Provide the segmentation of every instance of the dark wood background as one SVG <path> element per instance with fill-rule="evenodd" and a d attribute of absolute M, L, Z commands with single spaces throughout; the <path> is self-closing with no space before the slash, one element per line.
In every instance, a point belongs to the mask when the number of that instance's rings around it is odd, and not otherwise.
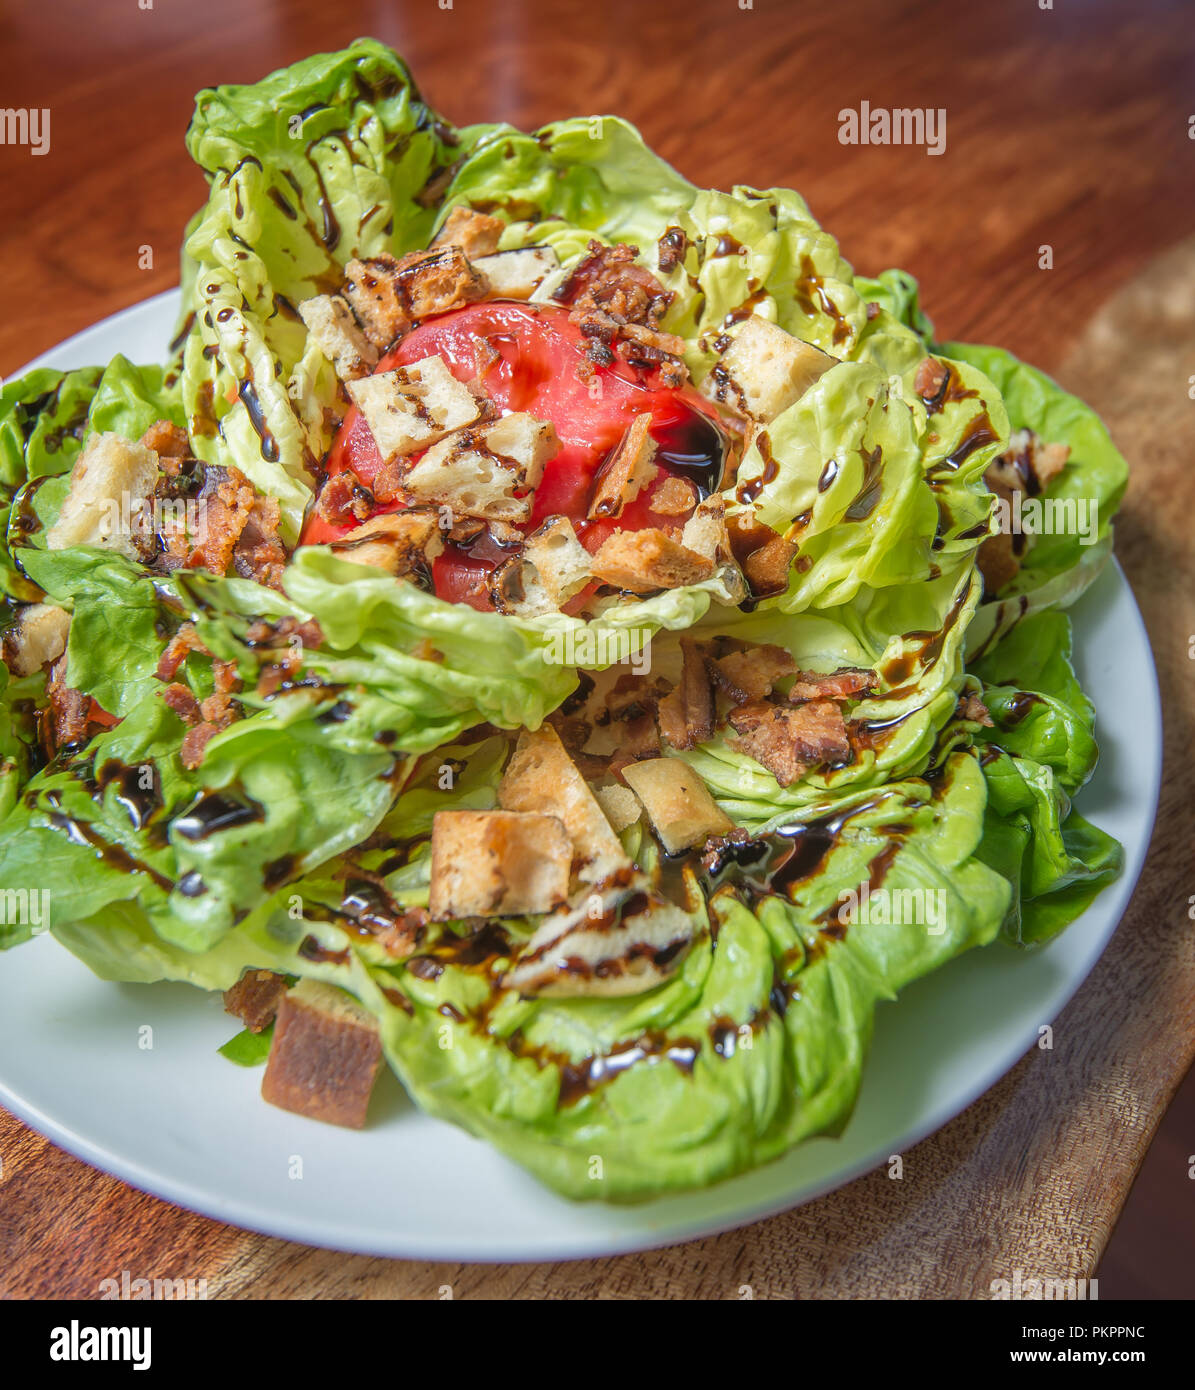
<path fill-rule="evenodd" d="M 0 1295 L 89 1295 L 112 1270 L 207 1278 L 222 1296 L 430 1296 L 447 1281 L 463 1296 L 730 1296 L 745 1281 L 761 1295 L 981 1294 L 992 1271 L 1017 1265 L 1101 1276 L 1103 1295 L 1194 1295 L 1195 1187 L 1186 1170 L 1195 1146 L 1195 1087 L 1189 1081 L 1166 1120 L 1110 1246 L 1104 1249 L 1149 1142 L 1195 1051 L 1195 970 L 1187 912 L 1192 838 L 1186 759 L 1192 734 L 1191 593 L 1192 411 L 1185 384 L 1195 372 L 1195 49 L 1188 0 L 1061 0 L 1045 11 L 1036 0 L 839 0 L 826 5 L 759 0 L 456 0 L 445 10 L 434 0 L 157 0 L 49 1 L 0 4 L 3 107 L 52 108 L 50 153 L 0 145 L 0 372 L 7 372 L 83 326 L 175 283 L 179 235 L 205 190 L 181 145 L 196 89 L 256 79 L 276 67 L 367 33 L 392 43 L 411 63 L 427 97 L 456 123 L 503 118 L 528 128 L 573 113 L 621 113 L 695 183 L 797 186 L 860 271 L 900 264 L 920 277 L 924 300 L 942 335 L 1001 342 L 1087 394 L 1107 416 L 1135 470 L 1117 545 L 1149 624 L 1167 703 L 1171 760 L 1155 846 L 1131 910 L 1099 968 L 1063 1017 L 1082 1045 L 1048 1063 L 1031 1056 L 961 1118 L 915 1151 L 923 1183 L 890 1184 L 873 1175 L 806 1209 L 728 1236 L 644 1257 L 502 1270 L 402 1264 L 307 1251 L 195 1218 L 95 1173 L 0 1115 Z M 839 145 L 837 112 L 866 100 L 874 107 L 946 108 L 947 151 Z M 1042 245 L 1053 247 L 1054 269 L 1037 268 Z M 138 268 L 142 246 L 154 248 L 153 268 Z"/>

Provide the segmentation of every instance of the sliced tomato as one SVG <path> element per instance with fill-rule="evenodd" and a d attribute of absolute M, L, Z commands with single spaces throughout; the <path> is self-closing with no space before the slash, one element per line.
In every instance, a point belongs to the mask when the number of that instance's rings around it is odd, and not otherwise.
<path fill-rule="evenodd" d="M 480 380 L 482 388 L 501 410 L 526 412 L 552 423 L 562 446 L 536 487 L 528 531 L 553 514 L 570 517 L 582 542 L 592 553 L 614 530 L 683 523 L 684 516 L 659 517 L 651 511 L 651 497 L 668 476 L 688 477 L 703 495 L 717 486 L 726 445 L 714 407 L 691 387 L 673 388 L 660 384 L 658 371 L 636 368 L 621 361 L 577 375 L 590 345 L 563 307 L 500 301 L 469 305 L 428 321 L 409 333 L 378 365 L 379 372 L 439 354 L 459 381 Z M 597 473 L 620 441 L 635 416 L 650 411 L 660 473 L 656 481 L 614 520 L 588 521 L 586 516 Z M 365 419 L 355 407 L 349 410 L 328 456 L 324 486 L 348 497 L 345 473 L 370 489 L 382 462 Z M 468 551 L 450 545 L 432 568 L 437 595 L 480 608 L 490 608 L 484 580 L 502 557 L 493 547 L 480 546 Z M 316 508 L 303 531 L 303 544 L 333 541 L 360 523 L 348 509 L 332 520 Z"/>

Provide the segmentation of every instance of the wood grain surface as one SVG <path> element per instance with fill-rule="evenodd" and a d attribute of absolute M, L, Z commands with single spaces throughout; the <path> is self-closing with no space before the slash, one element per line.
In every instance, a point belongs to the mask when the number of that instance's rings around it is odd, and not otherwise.
<path fill-rule="evenodd" d="M 876 1172 L 811 1205 L 733 1233 L 645 1255 L 569 1263 L 486 1267 L 376 1260 L 305 1248 L 231 1228 L 152 1199 L 83 1165 L 0 1113 L 0 1297 L 96 1296 L 100 1280 L 126 1269 L 162 1278 L 207 1278 L 208 1297 L 433 1298 L 504 1298 L 977 1297 L 1013 1270 L 1091 1276 L 1156 1126 L 1195 1052 L 1195 948 L 1187 909 L 1193 882 L 1189 763 L 1195 700 L 1192 542 L 1195 349 L 1195 98 L 1190 12 L 1180 3 L 940 3 L 846 0 L 824 7 L 767 0 L 641 0 L 408 3 L 206 0 L 202 7 L 157 0 L 152 9 L 63 0 L 3 9 L 4 105 L 52 109 L 50 154 L 0 145 L 0 371 L 7 372 L 86 324 L 175 283 L 180 229 L 205 192 L 180 143 L 196 88 L 257 78 L 272 68 L 370 32 L 405 53 L 428 97 L 456 122 L 501 118 L 532 128 L 558 115 L 617 111 L 696 183 L 797 186 L 861 271 L 899 263 L 920 276 L 924 300 L 942 335 L 1002 343 L 1046 368 L 1101 409 L 1134 470 L 1116 545 L 1149 627 L 1166 705 L 1167 772 L 1154 844 L 1132 905 L 1103 959 L 1055 1025 L 1055 1050 L 1032 1053 L 958 1119 L 905 1155 L 904 1181 Z M 864 100 L 879 105 L 946 108 L 947 151 L 839 145 L 837 113 Z M 1044 244 L 1053 247 L 1054 269 L 1037 268 Z M 138 269 L 141 247 L 154 248 L 153 269 Z M 1100 710 L 1105 724 L 1133 712 Z"/>

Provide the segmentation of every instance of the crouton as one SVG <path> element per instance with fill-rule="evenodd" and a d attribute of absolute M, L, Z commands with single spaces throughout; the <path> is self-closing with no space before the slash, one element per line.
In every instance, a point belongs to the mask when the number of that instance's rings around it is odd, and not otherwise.
<path fill-rule="evenodd" d="M 528 300 L 551 274 L 559 270 L 560 263 L 554 249 L 549 246 L 533 246 L 505 251 L 475 259 L 475 268 L 485 276 L 489 284 L 490 295 L 495 298 Z"/>
<path fill-rule="evenodd" d="M 92 545 L 119 552 L 134 561 L 151 552 L 153 543 L 152 509 L 148 506 L 158 478 L 158 457 L 153 451 L 113 433 L 93 434 L 73 465 L 69 490 L 56 520 L 46 533 L 47 549 L 64 549 L 79 545 Z"/>
<path fill-rule="evenodd" d="M 244 971 L 237 983 L 223 994 L 225 1012 L 239 1019 L 250 1032 L 260 1033 L 275 1019 L 279 1005 L 288 988 L 285 977 L 270 970 L 250 968 Z"/>
<path fill-rule="evenodd" d="M 577 863 L 577 875 L 583 882 L 598 883 L 629 866 L 629 861 L 594 795 L 550 724 L 534 732 L 523 731 L 504 773 L 498 792 L 499 805 L 510 811 L 535 812 L 557 817 L 568 833 Z"/>
<path fill-rule="evenodd" d="M 457 380 L 441 358 L 433 355 L 412 364 L 347 383 L 348 393 L 365 417 L 383 462 L 424 449 L 453 432 L 476 421 L 482 413 L 483 405 L 464 384 Z"/>
<path fill-rule="evenodd" d="M 770 694 L 776 682 L 786 676 L 795 674 L 797 670 L 796 662 L 788 651 L 776 645 L 766 644 L 731 653 L 709 663 L 710 673 L 717 685 L 734 704 L 741 704 L 762 700 Z"/>
<path fill-rule="evenodd" d="M 553 600 L 534 566 L 520 553 L 503 561 L 490 572 L 485 588 L 493 608 L 503 614 L 528 618 L 558 611 L 558 606 Z"/>
<path fill-rule="evenodd" d="M 363 1127 L 372 1090 L 381 1061 L 381 1044 L 376 1021 L 355 999 L 331 985 L 305 978 L 279 1000 L 275 1030 L 262 1086 L 263 1099 L 280 1108 L 327 1123 L 358 1129 Z"/>
<path fill-rule="evenodd" d="M 311 338 L 324 356 L 331 362 L 338 378 L 345 382 L 368 375 L 378 361 L 377 349 L 365 338 L 346 301 L 338 295 L 322 295 L 300 302 L 298 310 Z"/>
<path fill-rule="evenodd" d="M 619 531 L 607 538 L 591 561 L 595 577 L 617 588 L 640 594 L 699 582 L 710 577 L 714 569 L 713 561 L 691 550 L 658 528 L 648 528 L 638 531 Z"/>
<path fill-rule="evenodd" d="M 799 546 L 778 534 L 747 556 L 744 565 L 744 573 L 754 595 L 763 596 L 783 592 L 787 587 L 790 570 Z"/>
<path fill-rule="evenodd" d="M 417 498 L 446 505 L 463 514 L 516 522 L 528 520 L 531 512 L 532 496 L 515 496 L 517 492 L 531 493 L 542 477 L 545 464 L 559 450 L 559 441 L 552 425 L 523 412 L 503 417 L 492 424 L 459 431 L 430 448 L 403 480 L 408 491 Z"/>
<path fill-rule="evenodd" d="M 681 681 L 672 692 L 659 701 L 657 712 L 660 732 L 671 746 L 678 749 L 690 749 L 710 738 L 713 732 L 714 712 L 712 684 L 703 653 L 691 638 L 681 638 L 683 661 Z"/>
<path fill-rule="evenodd" d="M 554 816 L 506 809 L 493 811 L 439 811 L 433 819 L 429 916 L 435 921 L 485 916 L 516 916 L 549 912 L 567 899 L 573 848 L 563 823 Z"/>
<path fill-rule="evenodd" d="M 40 670 L 46 663 L 57 660 L 65 650 L 69 631 L 70 617 L 63 608 L 36 602 L 21 609 L 15 626 L 5 634 L 3 648 L 4 660 L 12 674 L 18 677 L 29 676 Z"/>
<path fill-rule="evenodd" d="M 642 806 L 634 792 L 628 787 L 613 784 L 608 786 L 595 788 L 594 795 L 612 829 L 617 833 L 636 823 L 642 814 Z"/>
<path fill-rule="evenodd" d="M 497 249 L 506 225 L 502 219 L 488 215 L 462 205 L 453 207 L 433 241 L 432 246 L 452 245 L 457 247 L 475 264 L 479 258 L 491 256 Z"/>
<path fill-rule="evenodd" d="M 677 970 L 693 937 L 693 922 L 683 910 L 647 886 L 643 880 L 614 892 L 587 895 L 582 901 L 546 919 L 523 948 L 502 983 L 525 996 L 557 998 L 580 997 L 621 997 L 644 992 L 660 983 Z"/>
<path fill-rule="evenodd" d="M 688 515 L 694 508 L 698 500 L 697 493 L 693 484 L 682 478 L 675 476 L 668 476 L 652 494 L 650 500 L 651 510 L 657 514 L 671 516 Z"/>
<path fill-rule="evenodd" d="M 356 564 L 372 566 L 398 577 L 422 573 L 443 550 L 444 543 L 438 515 L 433 509 L 413 508 L 376 516 L 356 528 L 330 547 L 338 557 Z"/>
<path fill-rule="evenodd" d="M 704 843 L 710 836 L 726 834 L 734 828 L 732 822 L 718 806 L 700 777 L 682 761 L 672 758 L 657 758 L 633 763 L 623 769 L 622 776 L 641 801 L 666 852 L 675 854 Z"/>
<path fill-rule="evenodd" d="M 635 417 L 620 443 L 599 471 L 588 511 L 589 519 L 619 517 L 622 513 L 624 506 L 635 499 L 643 487 L 648 485 L 657 475 L 658 469 L 654 461 L 657 445 L 649 432 L 652 420 L 650 413 L 641 413 Z"/>
<path fill-rule="evenodd" d="M 458 246 L 446 245 L 408 254 L 397 260 L 387 254 L 363 261 L 355 259 L 347 263 L 344 293 L 368 339 L 377 348 L 384 349 L 418 321 L 481 298 L 488 292 L 488 285 Z"/>
<path fill-rule="evenodd" d="M 822 374 L 838 363 L 837 359 L 788 333 L 777 325 L 754 313 L 747 318 L 706 381 L 704 389 L 713 399 L 763 423 L 767 423 L 795 403 Z"/>
<path fill-rule="evenodd" d="M 728 534 L 725 513 L 725 500 L 720 496 L 712 496 L 701 501 L 684 525 L 681 538 L 683 546 L 713 562 L 729 559 L 732 555 Z"/>
<path fill-rule="evenodd" d="M 543 586 L 555 607 L 559 608 L 587 584 L 592 576 L 590 555 L 578 540 L 571 521 L 563 516 L 558 515 L 547 518 L 526 540 L 525 557 L 534 567 Z"/>

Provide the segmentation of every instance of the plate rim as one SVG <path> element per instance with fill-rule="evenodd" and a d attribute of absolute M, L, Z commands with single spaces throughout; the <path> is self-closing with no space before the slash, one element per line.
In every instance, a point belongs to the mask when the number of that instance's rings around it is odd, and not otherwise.
<path fill-rule="evenodd" d="M 870 1152 L 803 1189 L 800 1197 L 774 1195 L 719 1217 L 703 1219 L 699 1213 L 667 1223 L 665 1229 L 654 1230 L 646 1222 L 636 1233 L 587 1231 L 554 1243 L 551 1249 L 479 1246 L 457 1240 L 446 1243 L 408 1233 L 398 1240 L 364 1238 L 346 1243 L 343 1223 L 306 1212 L 292 1218 L 260 1209 L 253 1201 L 224 1195 L 214 1188 L 204 1189 L 117 1152 L 44 1113 L 36 1102 L 17 1095 L 0 1075 L 0 1104 L 24 1123 L 83 1162 L 154 1197 L 240 1229 L 330 1250 L 375 1257 L 488 1264 L 546 1262 L 603 1258 L 670 1247 L 738 1229 L 812 1203 L 876 1168 L 883 1156 Z M 1148 766 L 1148 785 L 1142 803 L 1148 807 L 1148 825 L 1125 861 L 1121 876 L 1099 896 L 1111 925 L 1080 972 L 1068 980 L 1056 1008 L 1061 1013 L 1089 978 L 1125 918 L 1151 846 L 1158 812 L 1164 761 L 1164 728 L 1160 684 L 1148 632 L 1134 592 L 1115 554 L 1111 566 L 1128 602 L 1128 616 L 1149 659 L 1146 673 L 1155 753 Z M 939 1102 L 917 1123 L 884 1141 L 882 1150 L 905 1152 L 961 1115 L 1015 1066 L 1018 1058 L 1001 1055 L 951 1098 Z M 6 378 L 9 382 L 33 370 L 56 366 L 51 359 L 66 357 L 99 330 L 113 329 L 134 313 L 181 306 L 181 288 L 176 286 L 126 306 L 52 346 Z"/>

